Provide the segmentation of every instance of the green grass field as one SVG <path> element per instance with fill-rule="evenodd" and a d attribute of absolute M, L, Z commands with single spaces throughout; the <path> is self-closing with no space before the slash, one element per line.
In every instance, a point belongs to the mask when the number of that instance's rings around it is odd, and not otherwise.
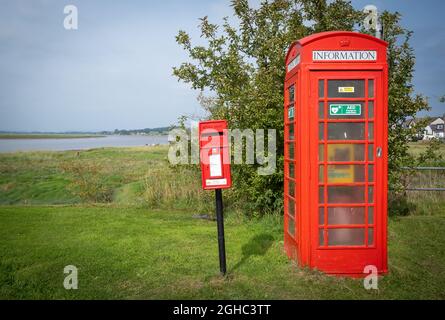
<path fill-rule="evenodd" d="M 215 222 L 192 218 L 192 212 L 108 207 L 0 207 L 0 253 L 0 297 L 26 299 L 194 299 L 391 299 L 445 299 L 445 217 L 407 217 L 389 220 L 389 262 L 390 274 L 380 279 L 379 290 L 365 290 L 362 280 L 339 278 L 300 268 L 286 258 L 283 249 L 281 217 L 270 217 L 248 221 L 231 215 L 226 222 L 226 239 L 228 266 L 228 275 L 225 280 L 218 275 L 219 271 Z M 79 290 L 65 290 L 63 286 L 64 275 L 63 270 L 66 265 L 74 265 L 78 268 Z"/>
<path fill-rule="evenodd" d="M 428 146 L 428 142 L 426 141 L 419 141 L 417 142 L 411 142 L 407 145 L 409 145 L 409 151 L 412 155 L 417 156 L 426 150 Z M 445 144 L 442 144 L 440 149 L 436 150 L 444 157 L 445 157 Z"/>
<path fill-rule="evenodd" d="M 167 164 L 167 146 L 132 148 L 107 148 L 82 151 L 50 152 L 27 152 L 0 154 L 0 298 L 5 299 L 133 299 L 186 298 L 233 299 L 415 299 L 445 299 L 445 201 L 436 203 L 432 212 L 415 211 L 407 217 L 389 218 L 389 263 L 390 273 L 379 280 L 379 291 L 364 290 L 362 280 L 339 278 L 300 268 L 287 259 L 283 251 L 282 217 L 278 215 L 248 220 L 228 206 L 226 212 L 226 241 L 229 275 L 224 279 L 219 276 L 216 225 L 214 221 L 193 218 L 197 214 L 213 214 L 213 193 L 201 191 L 199 173 L 186 168 L 175 170 Z M 63 286 L 65 265 L 75 265 L 79 271 L 79 289 L 67 291 Z"/>

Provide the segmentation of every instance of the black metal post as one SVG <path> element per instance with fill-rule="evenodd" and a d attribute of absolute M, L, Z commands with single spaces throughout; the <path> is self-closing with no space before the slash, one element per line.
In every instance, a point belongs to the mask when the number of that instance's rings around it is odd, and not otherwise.
<path fill-rule="evenodd" d="M 224 275 L 226 274 L 226 267 L 225 244 L 224 229 L 223 212 L 222 189 L 215 189 L 216 210 L 218 237 L 219 256 L 220 270 L 221 274 Z"/>

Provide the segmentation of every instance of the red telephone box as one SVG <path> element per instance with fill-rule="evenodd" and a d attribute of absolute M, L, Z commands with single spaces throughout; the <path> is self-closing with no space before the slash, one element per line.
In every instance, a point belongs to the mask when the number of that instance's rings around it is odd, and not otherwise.
<path fill-rule="evenodd" d="M 200 160 L 202 176 L 202 186 L 204 190 L 215 189 L 223 189 L 231 187 L 230 160 L 229 155 L 228 135 L 227 126 L 227 121 L 223 120 L 211 120 L 199 122 L 199 133 L 200 155 Z"/>
<path fill-rule="evenodd" d="M 314 34 L 293 43 L 287 52 L 284 100 L 285 116 L 284 239 L 285 249 L 289 257 L 297 259 L 300 265 L 315 268 L 326 273 L 355 276 L 363 275 L 366 266 L 375 266 L 380 274 L 387 272 L 387 83 L 386 42 L 366 34 L 339 31 Z"/>

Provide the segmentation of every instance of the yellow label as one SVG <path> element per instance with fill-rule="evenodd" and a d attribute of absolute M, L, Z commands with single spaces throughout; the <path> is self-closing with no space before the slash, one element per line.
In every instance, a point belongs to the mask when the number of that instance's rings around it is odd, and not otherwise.
<path fill-rule="evenodd" d="M 355 87 L 339 87 L 338 90 L 339 93 L 354 93 L 355 91 Z"/>
<path fill-rule="evenodd" d="M 330 165 L 328 172 L 328 183 L 350 183 L 354 182 L 354 165 Z M 353 161 L 354 144 L 344 145 L 328 144 L 328 161 L 334 161 L 335 158 L 338 161 Z"/>

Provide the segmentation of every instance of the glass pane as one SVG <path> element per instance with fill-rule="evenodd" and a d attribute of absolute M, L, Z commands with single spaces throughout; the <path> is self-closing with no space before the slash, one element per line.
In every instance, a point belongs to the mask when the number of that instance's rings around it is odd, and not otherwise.
<path fill-rule="evenodd" d="M 320 187 L 319 188 L 319 203 L 324 203 L 324 187 L 322 186 Z"/>
<path fill-rule="evenodd" d="M 294 163 L 289 163 L 289 177 L 294 178 L 295 178 L 295 167 Z"/>
<path fill-rule="evenodd" d="M 374 243 L 374 235 L 373 228 L 369 228 L 368 231 L 368 245 L 372 246 Z"/>
<path fill-rule="evenodd" d="M 374 161 L 374 144 L 369 144 L 368 147 L 368 161 Z"/>
<path fill-rule="evenodd" d="M 374 138 L 374 126 L 372 122 L 368 123 L 368 138 L 369 140 L 373 140 Z"/>
<path fill-rule="evenodd" d="M 290 103 L 294 102 L 295 97 L 294 86 L 292 86 L 294 85 L 290 86 L 288 90 L 289 90 L 289 103 Z"/>
<path fill-rule="evenodd" d="M 364 203 L 365 197 L 364 198 L 365 192 L 365 186 L 328 186 L 328 203 Z"/>
<path fill-rule="evenodd" d="M 288 181 L 288 192 L 290 196 L 295 197 L 295 183 L 293 181 L 289 180 Z"/>
<path fill-rule="evenodd" d="M 295 223 L 293 219 L 292 218 L 288 218 L 288 233 L 292 235 L 293 237 L 295 234 Z"/>
<path fill-rule="evenodd" d="M 328 210 L 328 225 L 338 225 L 359 224 L 365 224 L 365 207 L 329 207 Z"/>
<path fill-rule="evenodd" d="M 327 152 L 328 154 L 328 161 L 365 161 L 365 144 L 328 144 Z"/>
<path fill-rule="evenodd" d="M 318 159 L 320 161 L 324 161 L 324 144 L 319 144 L 319 148 Z"/>
<path fill-rule="evenodd" d="M 368 224 L 373 224 L 374 222 L 374 207 L 368 207 Z"/>
<path fill-rule="evenodd" d="M 325 166 L 321 165 L 319 167 L 319 182 L 324 182 L 324 167 Z"/>
<path fill-rule="evenodd" d="M 365 229 L 361 228 L 355 228 L 351 229 L 345 228 L 340 228 L 336 229 L 328 229 L 328 246 L 337 246 L 346 245 L 344 246 L 353 245 L 364 245 L 364 239 L 365 241 L 364 232 Z"/>
<path fill-rule="evenodd" d="M 368 181 L 370 182 L 374 182 L 374 165 L 370 165 L 372 164 L 368 165 Z"/>
<path fill-rule="evenodd" d="M 324 140 L 324 125 L 323 123 L 319 123 L 319 140 Z"/>
<path fill-rule="evenodd" d="M 288 107 L 287 116 L 289 121 L 294 121 L 295 112 L 295 108 L 294 108 L 293 104 Z"/>
<path fill-rule="evenodd" d="M 365 127 L 364 123 L 352 123 L 349 122 L 345 123 L 328 123 L 328 140 L 364 140 L 364 133 Z"/>
<path fill-rule="evenodd" d="M 324 246 L 324 229 L 319 229 L 319 246 Z"/>
<path fill-rule="evenodd" d="M 322 225 L 324 224 L 324 207 L 320 207 L 319 210 L 319 224 Z"/>
<path fill-rule="evenodd" d="M 318 81 L 319 87 L 319 97 L 324 97 L 324 80 L 320 80 Z"/>
<path fill-rule="evenodd" d="M 368 203 L 374 203 L 374 199 L 373 186 L 369 186 L 368 189 Z"/>
<path fill-rule="evenodd" d="M 365 165 L 328 165 L 328 183 L 346 183 L 365 182 Z"/>
<path fill-rule="evenodd" d="M 364 102 L 344 101 L 338 102 L 332 102 L 328 103 L 328 119 L 365 119 L 364 108 Z"/>
<path fill-rule="evenodd" d="M 294 124 L 289 124 L 289 140 L 294 140 Z"/>
<path fill-rule="evenodd" d="M 364 97 L 364 93 L 365 81 L 363 80 L 328 80 L 328 97 L 332 98 L 347 97 Z"/>
<path fill-rule="evenodd" d="M 295 215 L 295 204 L 294 200 L 290 199 L 289 198 L 288 207 L 288 214 L 292 217 L 296 216 Z"/>
<path fill-rule="evenodd" d="M 368 118 L 374 118 L 374 103 L 373 101 L 369 101 L 368 104 Z"/>
<path fill-rule="evenodd" d="M 319 119 L 324 119 L 324 104 L 323 102 L 319 102 Z"/>
<path fill-rule="evenodd" d="M 289 156 L 290 159 L 294 159 L 294 144 L 293 142 L 288 144 Z"/>
<path fill-rule="evenodd" d="M 373 98 L 374 96 L 374 80 L 368 80 L 368 97 Z"/>

